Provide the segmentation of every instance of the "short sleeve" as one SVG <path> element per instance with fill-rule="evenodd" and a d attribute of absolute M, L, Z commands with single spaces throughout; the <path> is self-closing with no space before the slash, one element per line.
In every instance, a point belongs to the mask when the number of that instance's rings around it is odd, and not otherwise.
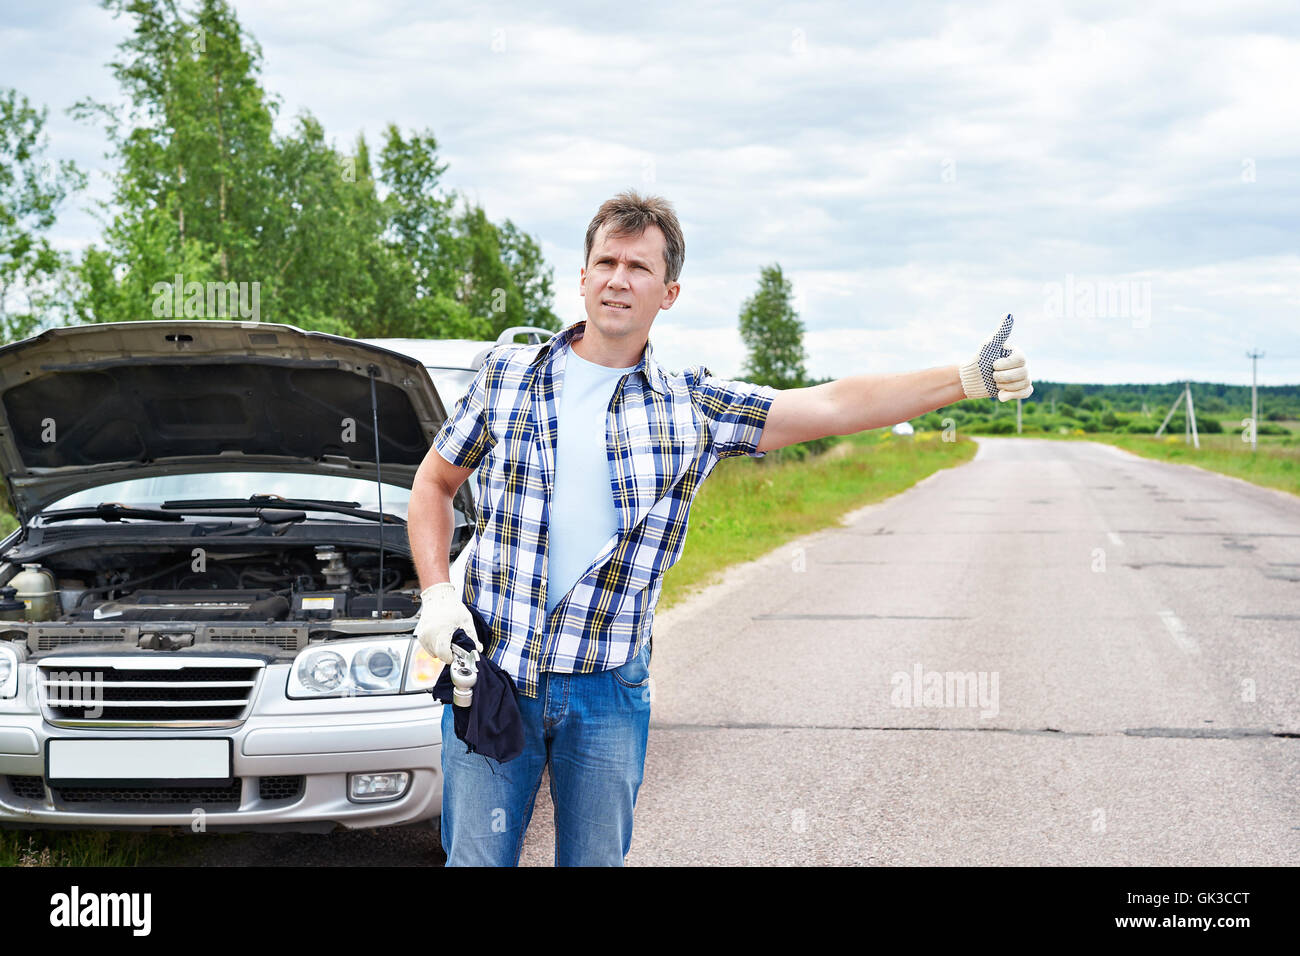
<path fill-rule="evenodd" d="M 709 421 L 715 452 L 720 459 L 745 455 L 761 459 L 767 453 L 756 450 L 764 429 L 768 413 L 777 393 L 775 388 L 745 382 L 716 378 L 705 366 L 697 366 L 686 371 L 693 400 Z"/>
<path fill-rule="evenodd" d="M 444 459 L 453 465 L 466 468 L 476 468 L 494 443 L 487 421 L 488 383 L 494 379 L 494 364 L 490 359 L 486 359 L 467 390 L 456 403 L 433 442 L 434 446 Z"/>

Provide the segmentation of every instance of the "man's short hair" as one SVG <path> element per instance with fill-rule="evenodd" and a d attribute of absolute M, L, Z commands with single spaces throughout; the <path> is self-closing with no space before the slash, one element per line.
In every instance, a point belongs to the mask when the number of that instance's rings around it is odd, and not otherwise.
<path fill-rule="evenodd" d="M 589 263 L 592 248 L 599 229 L 608 222 L 611 226 L 609 235 L 640 236 L 650 224 L 657 226 L 663 233 L 665 240 L 664 256 L 666 265 L 665 284 L 677 281 L 684 261 L 684 240 L 681 228 L 672 205 L 664 198 L 652 196 L 643 197 L 632 190 L 627 190 L 603 203 L 589 225 L 586 234 L 584 262 Z"/>

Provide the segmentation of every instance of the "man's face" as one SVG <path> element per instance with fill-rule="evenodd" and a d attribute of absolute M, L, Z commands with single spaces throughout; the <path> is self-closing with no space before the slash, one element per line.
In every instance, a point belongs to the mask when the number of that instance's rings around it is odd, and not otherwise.
<path fill-rule="evenodd" d="M 648 339 L 650 325 L 660 309 L 672 307 L 681 286 L 676 281 L 665 285 L 666 264 L 664 235 L 657 226 L 651 225 L 639 236 L 609 235 L 610 225 L 606 223 L 597 233 L 587 265 L 580 273 L 580 293 L 584 298 L 588 332 L 606 340 L 638 342 Z"/>

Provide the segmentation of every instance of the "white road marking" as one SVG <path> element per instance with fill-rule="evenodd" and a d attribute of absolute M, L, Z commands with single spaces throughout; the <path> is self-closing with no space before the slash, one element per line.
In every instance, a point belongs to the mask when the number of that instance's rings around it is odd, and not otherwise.
<path fill-rule="evenodd" d="M 1165 625 L 1174 641 L 1181 649 L 1190 654 L 1200 654 L 1200 649 L 1197 643 L 1187 634 L 1184 626 L 1180 619 L 1174 615 L 1172 611 L 1163 610 L 1159 612 Z"/>
<path fill-rule="evenodd" d="M 1108 532 L 1108 537 L 1112 543 L 1118 546 L 1123 546 L 1123 541 L 1117 533 L 1113 532 Z"/>

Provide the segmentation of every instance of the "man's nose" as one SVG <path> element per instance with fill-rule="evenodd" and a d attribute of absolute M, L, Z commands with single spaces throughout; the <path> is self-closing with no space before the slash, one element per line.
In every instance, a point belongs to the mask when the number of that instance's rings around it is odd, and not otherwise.
<path fill-rule="evenodd" d="M 627 287 L 629 286 L 627 265 L 620 263 L 616 265 L 615 270 L 610 279 L 610 284 L 622 287 Z"/>

